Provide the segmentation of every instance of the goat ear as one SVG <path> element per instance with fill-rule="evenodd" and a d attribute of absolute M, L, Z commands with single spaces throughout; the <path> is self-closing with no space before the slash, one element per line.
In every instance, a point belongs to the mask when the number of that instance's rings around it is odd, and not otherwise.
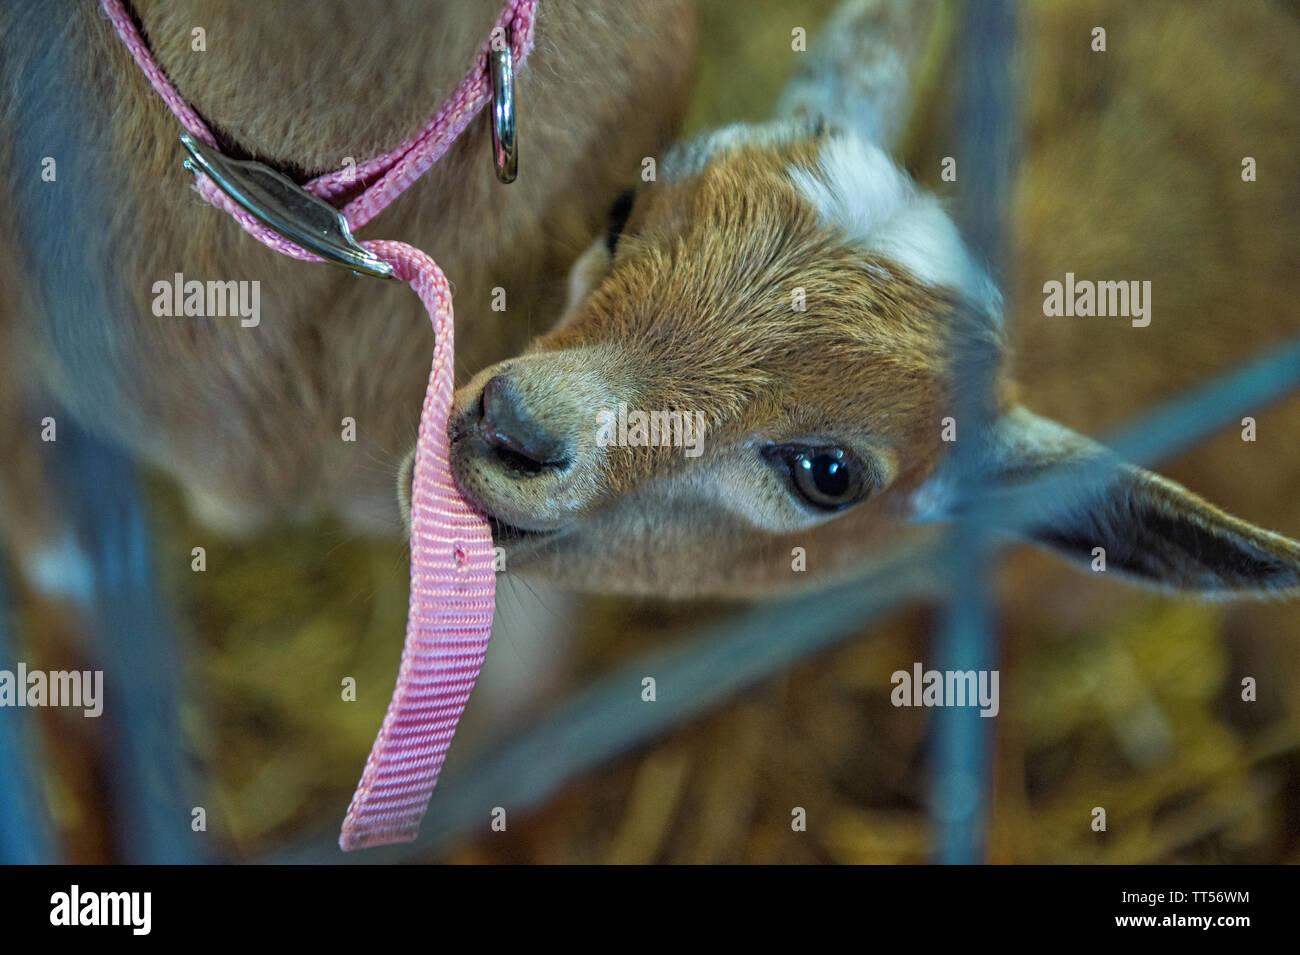
<path fill-rule="evenodd" d="M 1018 408 L 999 419 L 981 456 L 988 519 L 1015 533 L 1094 569 L 1115 572 L 1142 582 L 1212 597 L 1253 596 L 1289 596 L 1300 593 L 1300 544 L 1223 512 L 1176 483 L 1118 458 L 1113 452 L 1059 424 Z"/>

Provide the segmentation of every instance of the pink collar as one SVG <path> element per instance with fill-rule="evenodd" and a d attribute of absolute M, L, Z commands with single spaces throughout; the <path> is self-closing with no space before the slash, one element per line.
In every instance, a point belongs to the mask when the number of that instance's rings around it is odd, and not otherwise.
<path fill-rule="evenodd" d="M 99 1 L 140 68 L 189 134 L 187 167 L 196 172 L 196 189 L 205 200 L 234 217 L 249 234 L 282 254 L 308 261 L 331 261 L 371 274 L 388 275 L 409 283 L 425 305 L 436 333 L 432 367 L 420 421 L 411 500 L 411 581 L 406 639 L 394 693 L 343 824 L 339 842 L 343 850 L 414 840 L 456 727 L 483 662 L 494 610 L 495 581 L 491 527 L 457 489 L 450 470 L 447 425 L 453 394 L 453 313 L 448 283 L 435 262 L 419 249 L 392 240 L 353 241 L 351 231 L 365 225 L 432 166 L 494 95 L 489 63 L 504 54 L 502 38 L 509 37 L 510 62 L 521 64 L 531 50 L 537 0 L 510 0 L 458 88 L 417 134 L 389 152 L 357 166 L 316 177 L 296 192 L 271 170 L 222 158 L 212 133 L 159 67 L 121 0 Z M 312 251 L 303 248 L 320 229 L 273 229 L 276 217 L 256 202 L 262 185 L 287 192 L 308 215 L 334 217 L 324 230 L 332 234 Z M 338 212 L 322 204 L 354 192 L 359 183 L 363 188 Z M 500 175 L 508 144 L 494 143 Z M 222 172 L 247 173 L 232 186 Z M 252 194 L 239 197 L 241 181 Z"/>

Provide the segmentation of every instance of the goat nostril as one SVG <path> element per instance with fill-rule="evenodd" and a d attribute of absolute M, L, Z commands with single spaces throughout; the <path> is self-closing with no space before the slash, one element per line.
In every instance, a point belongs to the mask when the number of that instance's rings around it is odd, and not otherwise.
<path fill-rule="evenodd" d="M 569 462 L 567 445 L 564 440 L 549 433 L 529 414 L 514 383 L 503 376 L 497 376 L 487 381 L 482 394 L 482 414 L 480 433 L 486 444 L 494 450 L 505 465 L 511 469 L 534 475 L 548 469 L 557 470 L 566 466 Z"/>

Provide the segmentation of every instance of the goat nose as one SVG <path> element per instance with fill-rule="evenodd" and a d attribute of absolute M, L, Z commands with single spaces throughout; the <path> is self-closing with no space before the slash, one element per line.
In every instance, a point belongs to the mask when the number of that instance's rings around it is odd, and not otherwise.
<path fill-rule="evenodd" d="M 487 382 L 482 393 L 482 416 L 480 432 L 483 439 L 509 467 L 532 474 L 548 469 L 560 469 L 569 463 L 568 447 L 564 439 L 547 432 L 526 409 L 515 382 L 499 374 Z"/>

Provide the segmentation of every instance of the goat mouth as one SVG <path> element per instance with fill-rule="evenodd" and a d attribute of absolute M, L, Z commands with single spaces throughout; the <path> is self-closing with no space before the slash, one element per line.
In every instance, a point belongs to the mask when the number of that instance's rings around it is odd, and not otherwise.
<path fill-rule="evenodd" d="M 499 544 L 520 543 L 529 543 L 542 540 L 556 535 L 559 530 L 547 530 L 543 531 L 531 530 L 510 524 L 490 515 L 486 515 L 488 523 L 491 528 L 494 542 Z"/>
<path fill-rule="evenodd" d="M 461 469 L 463 462 L 461 455 L 466 454 L 472 458 L 475 452 L 467 447 L 476 444 L 486 448 L 476 427 L 463 428 L 453 424 L 449 430 L 453 479 L 462 496 L 487 522 L 490 527 L 494 544 L 518 547 L 530 546 L 557 537 L 570 528 L 572 524 L 546 529 L 532 529 L 514 524 L 494 514 L 490 501 L 481 498 L 473 481 L 462 480 Z"/>

